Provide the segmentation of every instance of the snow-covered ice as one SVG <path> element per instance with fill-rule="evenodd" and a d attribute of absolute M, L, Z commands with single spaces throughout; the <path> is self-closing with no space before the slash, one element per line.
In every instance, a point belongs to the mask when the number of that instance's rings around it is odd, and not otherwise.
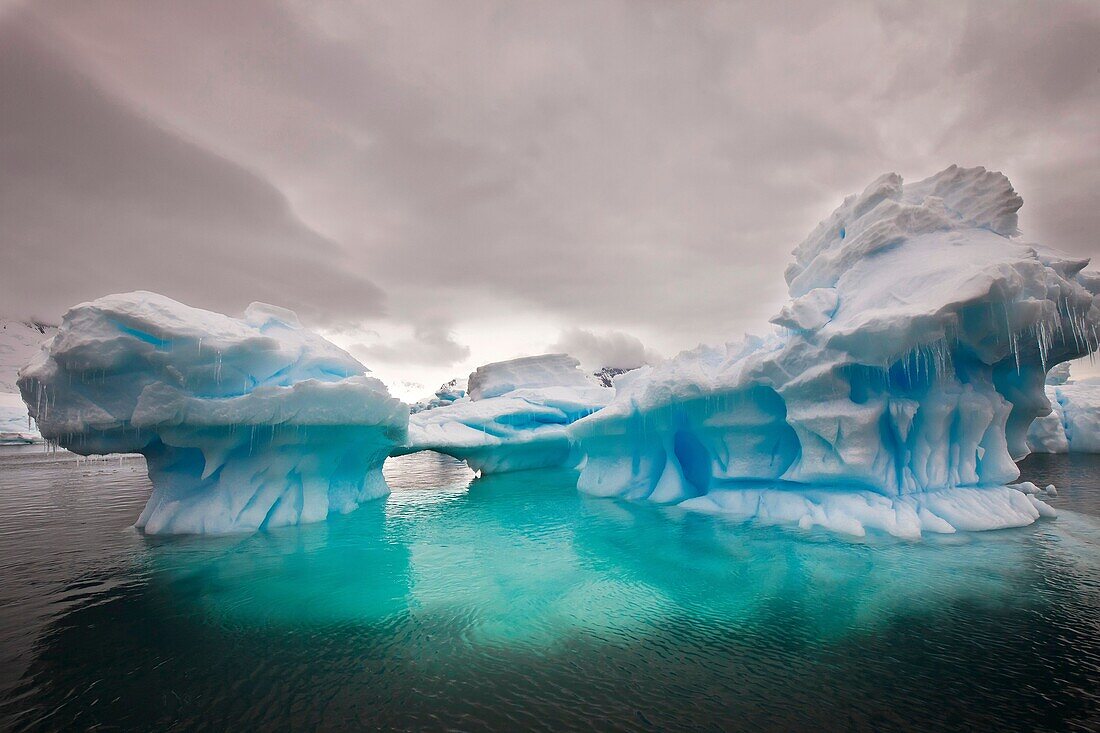
<path fill-rule="evenodd" d="M 1052 383 L 1048 381 L 1046 392 L 1052 407 L 1050 415 L 1039 418 L 1031 425 L 1027 438 L 1030 449 L 1038 453 L 1065 453 L 1069 452 L 1100 453 L 1100 383 L 1089 380 L 1065 383 Z"/>
<path fill-rule="evenodd" d="M 151 292 L 107 296 L 68 310 L 56 335 L 20 374 L 19 389 L 45 438 L 81 455 L 137 451 L 145 456 L 154 490 L 136 525 L 148 533 L 223 533 L 317 521 L 334 512 L 346 512 L 388 492 L 380 468 L 393 447 L 406 440 L 408 410 L 358 361 L 321 337 L 301 327 L 293 312 L 254 302 L 241 320 L 187 306 Z"/>
<path fill-rule="evenodd" d="M 872 527 L 908 537 L 922 532 L 1018 526 L 1052 510 L 1034 496 L 1006 486 L 1020 475 L 1014 461 L 1027 454 L 1026 434 L 1033 419 L 1050 411 L 1043 380 L 1049 367 L 1094 351 L 1098 341 L 1100 275 L 1083 271 L 1088 263 L 1019 238 L 1016 213 L 1023 202 L 1002 174 L 953 166 L 925 180 L 905 185 L 897 174 L 883 175 L 859 195 L 850 196 L 797 247 L 786 273 L 790 299 L 772 321 L 778 328 L 768 334 L 714 347 L 703 346 L 654 367 L 645 367 L 616 382 L 616 397 L 607 407 L 570 426 L 584 456 L 578 488 L 591 494 L 676 503 L 738 517 L 822 525 L 858 534 Z"/>
<path fill-rule="evenodd" d="M 577 457 L 567 431 L 568 425 L 606 405 L 614 392 L 579 369 L 579 361 L 565 354 L 546 354 L 483 365 L 468 377 L 468 395 L 436 408 L 417 412 L 410 417 L 408 452 L 427 449 L 441 452 L 466 461 L 472 469 L 488 473 L 537 468 L 576 465 Z"/>

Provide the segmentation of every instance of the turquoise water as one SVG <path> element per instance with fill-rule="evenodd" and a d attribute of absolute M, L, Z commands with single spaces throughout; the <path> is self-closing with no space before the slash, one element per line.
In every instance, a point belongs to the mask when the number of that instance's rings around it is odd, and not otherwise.
<path fill-rule="evenodd" d="M 1031 457 L 1024 467 L 1028 478 L 1058 477 L 1060 517 L 1022 529 L 903 542 L 879 535 L 856 541 L 818 532 L 741 525 L 678 510 L 581 496 L 569 472 L 538 471 L 475 479 L 462 464 L 435 454 L 410 455 L 387 464 L 392 496 L 325 523 L 234 538 L 144 538 L 130 528 L 149 491 L 140 458 L 84 463 L 27 449 L 0 453 L 0 728 L 216 729 L 619 730 L 910 729 L 1089 730 L 1100 726 L 1100 462 L 1093 457 Z"/>

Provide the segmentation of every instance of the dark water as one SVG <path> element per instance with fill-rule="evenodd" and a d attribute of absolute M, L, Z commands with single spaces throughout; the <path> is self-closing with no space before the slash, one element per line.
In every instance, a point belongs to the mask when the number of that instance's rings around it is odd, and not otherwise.
<path fill-rule="evenodd" d="M 1025 479 L 1058 484 L 1060 517 L 1023 529 L 902 542 L 881 536 L 855 542 L 827 534 L 740 525 L 670 509 L 582 497 L 568 472 L 531 472 L 474 480 L 462 465 L 430 453 L 407 457 L 387 467 L 394 495 L 326 523 L 235 538 L 144 538 L 130 528 L 149 490 L 140 459 L 77 464 L 72 456 L 45 456 L 32 448 L 0 455 L 0 728 L 170 730 L 450 729 L 455 730 L 958 730 L 1094 730 L 1100 727 L 1100 461 L 1095 457 L 1031 457 L 1024 465 Z"/>

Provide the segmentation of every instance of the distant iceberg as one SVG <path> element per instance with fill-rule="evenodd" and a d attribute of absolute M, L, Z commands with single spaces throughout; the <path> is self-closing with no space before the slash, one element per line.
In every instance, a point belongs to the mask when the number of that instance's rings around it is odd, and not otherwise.
<path fill-rule="evenodd" d="M 392 449 L 406 441 L 408 410 L 354 358 L 321 337 L 301 327 L 293 312 L 255 302 L 241 320 L 190 307 L 151 292 L 107 296 L 72 308 L 37 359 L 21 371 L 18 386 L 45 439 L 82 455 L 137 451 L 145 456 L 154 490 L 136 525 L 148 533 L 226 533 L 315 521 L 356 508 L 361 502 L 389 493 L 380 468 Z"/>
<path fill-rule="evenodd" d="M 1029 448 L 1035 453 L 1100 453 L 1100 383 L 1090 381 L 1051 384 L 1049 380 L 1045 390 L 1052 407 L 1051 414 L 1039 418 L 1031 425 L 1027 438 Z"/>
<path fill-rule="evenodd" d="M 619 383 L 612 403 L 569 428 L 583 455 L 579 488 L 591 494 L 674 503 L 737 517 L 832 528 L 859 535 L 872 526 L 900 536 L 1023 525 L 1052 510 L 1034 495 L 1006 487 L 1020 475 L 1014 461 L 1028 454 L 1026 435 L 1033 420 L 1051 411 L 1043 385 L 1048 368 L 1096 350 L 1098 342 L 1100 275 L 1082 272 L 1088 263 L 1018 238 L 1017 212 L 1023 202 L 1002 174 L 953 166 L 925 180 L 905 186 L 897 174 L 883 175 L 859 195 L 851 196 L 798 247 L 786 274 L 790 299 L 772 321 L 778 327 L 769 334 L 715 347 L 699 347 L 655 367 L 644 367 Z"/>
<path fill-rule="evenodd" d="M 431 397 L 417 402 L 410 406 L 410 413 L 415 413 L 447 405 L 466 396 L 467 379 L 460 380 L 455 378 L 440 386 Z"/>
<path fill-rule="evenodd" d="M 579 361 L 565 354 L 545 354 L 489 364 L 477 368 L 468 378 L 468 394 L 441 406 L 416 412 L 410 418 L 407 452 L 434 450 L 466 461 L 472 469 L 486 473 L 550 467 L 574 467 L 579 459 L 567 430 L 570 424 L 604 407 L 614 395 L 613 391 L 579 369 Z"/>

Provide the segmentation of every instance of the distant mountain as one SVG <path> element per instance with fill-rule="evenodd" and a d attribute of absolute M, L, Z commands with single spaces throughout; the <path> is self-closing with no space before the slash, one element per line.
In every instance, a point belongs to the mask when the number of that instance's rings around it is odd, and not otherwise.
<path fill-rule="evenodd" d="M 614 378 L 619 375 L 633 370 L 638 367 L 629 368 L 611 367 L 604 367 L 592 374 L 604 387 L 612 387 Z"/>
<path fill-rule="evenodd" d="M 35 322 L 24 322 L 0 318 L 0 392 L 17 392 L 16 381 L 19 369 L 29 363 L 39 351 L 42 342 L 52 337 L 57 332 L 57 326 Z"/>
<path fill-rule="evenodd" d="M 24 322 L 0 318 L 0 444 L 40 442 L 41 437 L 37 431 L 28 425 L 27 411 L 18 392 L 16 384 L 19 369 L 28 364 L 38 353 L 42 342 L 52 337 L 58 331 L 56 326 L 34 322 Z"/>

